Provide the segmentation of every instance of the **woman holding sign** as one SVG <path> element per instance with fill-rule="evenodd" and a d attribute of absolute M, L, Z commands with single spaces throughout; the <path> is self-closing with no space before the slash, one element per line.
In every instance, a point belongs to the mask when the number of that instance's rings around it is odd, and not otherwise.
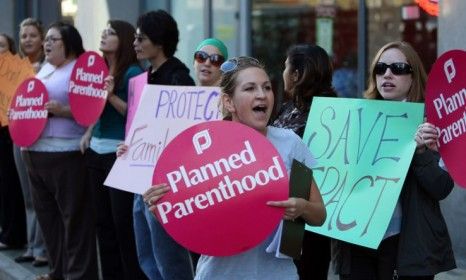
<path fill-rule="evenodd" d="M 32 202 L 29 179 L 23 159 L 21 157 L 20 147 L 14 145 L 14 155 L 16 167 L 18 171 L 25 204 L 27 223 L 27 238 L 28 242 L 26 252 L 15 258 L 15 262 L 32 262 L 33 266 L 44 266 L 48 263 L 46 250 L 42 234 Z M 22 56 L 27 57 L 33 66 L 36 73 L 39 72 L 42 66 L 45 62 L 45 56 L 43 48 L 43 42 L 45 35 L 40 21 L 33 18 L 27 18 L 21 22 L 19 36 L 20 40 L 19 49 Z"/>
<path fill-rule="evenodd" d="M 255 58 L 245 57 L 238 57 L 229 60 L 220 66 L 223 74 L 220 86 L 222 90 L 222 107 L 225 119 L 241 123 L 255 129 L 268 138 L 279 152 L 285 163 L 286 169 L 290 171 L 292 159 L 296 159 L 310 167 L 314 166 L 316 162 L 301 139 L 290 130 L 271 127 L 268 124 L 274 105 L 274 96 L 270 80 L 262 65 Z M 217 257 L 202 255 L 197 266 L 196 279 L 298 279 L 296 268 L 291 258 L 278 254 L 278 249 L 272 245 L 272 241 L 278 231 L 276 231 L 260 244 L 252 249 L 233 256 Z M 266 204 L 272 207 L 285 207 L 284 219 L 293 220 L 299 217 L 303 218 L 310 225 L 320 225 L 325 221 L 326 213 L 319 191 L 313 180 L 309 200 L 292 197 L 285 201 L 270 201 Z M 161 184 L 153 187 L 143 195 L 151 210 L 154 210 L 158 200 L 166 193 L 171 191 L 167 184 Z"/>
<path fill-rule="evenodd" d="M 437 148 L 438 132 L 432 124 L 424 123 L 419 126 L 413 140 L 416 142 L 416 149 L 404 183 L 403 188 L 383 240 L 377 250 L 337 241 L 335 248 L 336 272 L 340 274 L 340 279 L 391 279 L 396 276 L 400 279 L 434 279 L 435 274 L 452 269 L 456 267 L 449 234 L 439 206 L 439 201 L 447 197 L 455 185 L 448 172 L 439 166 L 440 157 Z M 407 42 L 393 42 L 385 45 L 377 53 L 371 65 L 370 73 L 369 86 L 364 95 L 369 99 L 375 99 L 405 102 L 424 102 L 424 94 L 426 79 L 426 74 L 421 60 L 415 50 Z"/>
<path fill-rule="evenodd" d="M 132 210 L 134 194 L 102 185 L 116 159 L 115 151 L 118 144 L 124 139 L 129 79 L 140 74 L 142 70 L 139 65 L 135 53 L 132 49 L 132 43 L 135 30 L 133 26 L 125 21 L 115 20 L 110 20 L 101 35 L 100 49 L 110 70 L 110 75 L 107 79 L 107 102 L 102 114 L 96 124 L 88 128 L 81 140 L 81 150 L 85 155 L 88 171 L 89 184 L 94 191 L 97 223 L 96 225 L 103 279 L 142 279 L 146 279 L 139 266 L 136 253 L 133 225 Z"/>
<path fill-rule="evenodd" d="M 97 279 L 97 275 L 93 202 L 92 190 L 86 180 L 86 172 L 84 159 L 79 150 L 79 143 L 85 129 L 74 120 L 69 107 L 68 88 L 72 71 L 76 62 L 76 58 L 84 52 L 81 36 L 74 26 L 66 23 L 58 22 L 51 25 L 44 40 L 44 48 L 47 62 L 52 66 L 52 71 L 44 66 L 37 75 L 47 88 L 49 99 L 45 106 L 49 113 L 46 126 L 39 139 L 22 153 L 31 181 L 31 193 L 38 220 L 41 227 L 49 255 L 50 273 L 36 278 L 41 280 L 56 279 Z"/>
<path fill-rule="evenodd" d="M 283 73 L 284 88 L 288 101 L 285 102 L 279 112 L 278 118 L 274 121 L 273 126 L 291 129 L 302 138 L 305 130 L 312 101 L 314 96 L 337 97 L 332 87 L 332 81 L 333 69 L 329 56 L 325 50 L 319 46 L 307 44 L 298 44 L 290 47 L 287 52 L 287 56 Z M 305 231 L 301 258 L 295 261 L 301 279 L 327 279 L 330 260 L 330 238 L 309 231 Z"/>

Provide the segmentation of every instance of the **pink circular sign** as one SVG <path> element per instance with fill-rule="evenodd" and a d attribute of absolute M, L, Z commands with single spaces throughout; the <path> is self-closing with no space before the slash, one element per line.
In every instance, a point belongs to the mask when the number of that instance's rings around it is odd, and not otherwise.
<path fill-rule="evenodd" d="M 202 254 L 217 256 L 233 255 L 253 248 L 269 236 L 277 227 L 284 214 L 284 209 L 265 205 L 267 201 L 287 200 L 289 188 L 287 171 L 279 154 L 272 144 L 262 135 L 256 131 L 239 123 L 226 121 L 212 121 L 192 126 L 173 139 L 161 154 L 154 171 L 153 184 L 167 183 L 171 189 L 157 204 L 154 213 L 167 231 L 178 243 L 192 251 Z"/>
<path fill-rule="evenodd" d="M 100 116 L 106 104 L 107 92 L 104 88 L 104 80 L 108 75 L 109 72 L 105 61 L 100 55 L 95 52 L 90 51 L 82 54 L 78 59 L 74 67 L 72 72 L 68 90 L 69 92 L 69 100 L 71 112 L 78 123 L 84 126 L 88 126 L 96 122 Z"/>
<path fill-rule="evenodd" d="M 451 175 L 456 183 L 466 188 L 466 174 L 464 171 L 464 160 L 466 157 L 466 65 L 466 52 L 461 50 L 453 50 L 445 53 L 438 58 L 429 74 L 426 89 L 426 99 L 425 103 L 426 107 L 427 121 L 437 126 L 439 130 L 439 151 Z"/>
<path fill-rule="evenodd" d="M 23 81 L 18 87 L 10 105 L 9 116 L 9 131 L 13 141 L 17 145 L 22 147 L 29 146 L 37 140 L 41 134 L 47 122 L 48 112 L 45 108 L 45 103 L 48 102 L 48 93 L 43 83 L 39 80 L 35 78 L 30 78 Z"/>

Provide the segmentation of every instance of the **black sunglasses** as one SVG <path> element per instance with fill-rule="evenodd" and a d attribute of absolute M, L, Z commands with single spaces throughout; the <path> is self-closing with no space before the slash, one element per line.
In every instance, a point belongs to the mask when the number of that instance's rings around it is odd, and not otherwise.
<path fill-rule="evenodd" d="M 413 70 L 410 64 L 400 62 L 389 64 L 388 64 L 381 62 L 377 62 L 374 68 L 374 73 L 377 75 L 384 75 L 386 72 L 387 68 L 390 68 L 391 72 L 395 75 L 405 75 L 413 73 Z"/>
<path fill-rule="evenodd" d="M 207 61 L 207 59 L 209 59 L 212 65 L 217 66 L 215 67 L 220 67 L 220 66 L 225 60 L 225 59 L 222 55 L 218 54 L 212 54 L 210 55 L 203 51 L 196 51 L 194 54 L 194 59 L 199 63 L 203 63 Z"/>

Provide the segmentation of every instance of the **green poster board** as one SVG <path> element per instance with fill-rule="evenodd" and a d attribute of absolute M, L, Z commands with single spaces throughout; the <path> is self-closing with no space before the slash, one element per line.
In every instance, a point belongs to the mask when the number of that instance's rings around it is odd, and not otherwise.
<path fill-rule="evenodd" d="M 337 239 L 375 249 L 380 243 L 387 228 L 395 207 L 415 149 L 414 135 L 418 126 L 423 120 L 424 105 L 417 103 L 338 98 L 321 98 L 315 97 L 313 101 L 303 139 L 319 163 L 313 170 L 315 180 L 323 197 L 327 212 L 326 223 L 320 227 L 312 227 L 307 225 L 305 229 Z"/>

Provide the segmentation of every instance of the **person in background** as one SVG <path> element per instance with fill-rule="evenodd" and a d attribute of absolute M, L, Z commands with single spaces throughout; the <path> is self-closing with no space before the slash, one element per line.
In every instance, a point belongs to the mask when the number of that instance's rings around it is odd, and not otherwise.
<path fill-rule="evenodd" d="M 32 265 L 38 267 L 48 265 L 47 254 L 42 234 L 32 202 L 30 191 L 30 182 L 23 159 L 21 157 L 21 152 L 19 146 L 14 145 L 14 156 L 16 167 L 18 171 L 20 181 L 25 205 L 27 226 L 27 249 L 23 254 L 15 258 L 15 261 L 19 263 L 26 262 L 32 262 Z M 23 57 L 27 57 L 33 66 L 36 73 L 40 70 L 45 60 L 45 56 L 43 48 L 44 32 L 41 22 L 32 18 L 27 18 L 21 22 L 19 36 L 20 40 L 19 49 L 20 53 Z"/>
<path fill-rule="evenodd" d="M 285 61 L 285 68 L 283 72 L 284 88 L 287 100 L 283 105 L 279 111 L 277 119 L 273 122 L 273 126 L 291 129 L 302 139 L 306 125 L 309 125 L 308 121 L 308 117 L 311 107 L 312 101 L 315 96 L 332 97 L 336 97 L 336 94 L 332 87 L 332 78 L 333 68 L 329 57 L 326 51 L 319 46 L 308 44 L 298 44 L 290 47 L 287 52 L 287 57 Z M 309 231 L 305 231 L 301 258 L 295 261 L 298 271 L 300 279 L 327 279 L 330 261 L 330 238 Z"/>
<path fill-rule="evenodd" d="M 228 57 L 228 52 L 227 48 L 223 42 L 218 39 L 214 38 L 209 38 L 204 40 L 198 45 L 194 54 L 194 68 L 198 86 L 218 86 L 220 82 L 221 76 L 220 66 Z"/>
<path fill-rule="evenodd" d="M 162 10 L 147 12 L 140 16 L 137 22 L 137 28 L 133 45 L 138 59 L 147 59 L 150 64 L 148 71 L 148 84 L 170 85 L 184 85 L 191 86 L 195 84 L 189 73 L 189 69 L 178 59 L 174 55 L 179 39 L 179 33 L 176 21 L 166 12 Z M 166 232 L 162 225 L 158 222 L 145 204 L 142 195 L 135 195 L 133 213 L 137 251 L 140 266 L 149 279 L 175 279 L 180 280 L 193 278 L 192 262 L 188 251 L 173 240 Z"/>
<path fill-rule="evenodd" d="M 333 253 L 334 262 L 336 271 L 342 280 L 370 279 L 385 280 L 397 279 L 406 280 L 433 280 L 436 273 L 454 269 L 456 266 L 448 230 L 439 206 L 439 201 L 447 197 L 454 187 L 454 183 L 448 172 L 439 166 L 440 157 L 437 148 L 438 139 L 439 135 L 435 126 L 429 123 L 421 123 L 413 139 L 416 143 L 416 148 L 398 201 L 388 227 L 381 243 L 376 250 L 340 241 L 335 241 Z M 376 54 L 370 67 L 369 86 L 365 93 L 365 97 L 369 99 L 387 100 L 402 102 L 424 102 L 426 75 L 422 62 L 415 50 L 407 42 L 392 42 L 383 46 Z"/>
<path fill-rule="evenodd" d="M 100 49 L 109 68 L 110 76 L 106 79 L 107 101 L 102 114 L 96 124 L 89 127 L 83 136 L 80 145 L 81 151 L 85 154 L 89 183 L 95 194 L 96 226 L 103 279 L 146 279 L 138 264 L 133 227 L 132 207 L 135 194 L 102 185 L 116 160 L 116 146 L 125 138 L 125 129 L 129 79 L 143 72 L 138 63 L 136 55 L 132 49 L 132 42 L 135 31 L 134 27 L 127 22 L 118 20 L 109 20 L 101 36 Z"/>
<path fill-rule="evenodd" d="M 4 33 L 0 33 L 0 54 L 3 53 L 7 52 L 9 51 L 12 55 L 16 54 L 15 42 L 14 42 L 13 38 Z"/>
<path fill-rule="evenodd" d="M 13 143 L 10 136 L 8 125 L 0 124 L 0 213 L 0 250 L 16 248 L 21 248 L 26 242 L 26 224 L 24 206 L 19 178 L 14 162 L 13 149 Z M 12 54 L 16 54 L 15 44 L 13 38 L 3 33 L 0 36 L 0 53 L 10 52 Z"/>
<path fill-rule="evenodd" d="M 69 107 L 68 89 L 71 73 L 77 59 L 84 51 L 80 34 L 71 24 L 60 22 L 55 22 L 49 28 L 43 43 L 47 62 L 53 67 L 52 71 L 44 66 L 37 76 L 44 84 L 49 94 L 49 101 L 44 105 L 50 114 L 42 134 L 36 142 L 22 151 L 22 155 L 26 164 L 31 183 L 31 190 L 32 200 L 50 257 L 49 261 L 50 273 L 38 276 L 36 280 L 65 279 L 85 279 L 93 280 L 98 278 L 97 271 L 93 193 L 92 189 L 86 181 L 86 168 L 83 156 L 80 151 L 80 141 L 85 129 L 74 120 Z"/>
<path fill-rule="evenodd" d="M 293 159 L 300 161 L 310 167 L 315 166 L 316 161 L 300 138 L 290 130 L 268 126 L 269 121 L 274 105 L 274 95 L 269 77 L 260 63 L 256 59 L 248 57 L 236 57 L 225 62 L 221 67 L 223 73 L 220 85 L 222 92 L 222 110 L 224 119 L 242 123 L 256 130 L 268 138 L 279 152 L 289 173 Z M 276 229 L 267 239 L 257 246 L 245 252 L 233 256 L 217 257 L 202 255 L 198 262 L 195 279 L 298 279 L 298 274 L 291 258 L 287 257 L 276 257 L 274 249 L 266 251 L 278 231 Z M 293 220 L 299 217 L 303 218 L 310 225 L 320 225 L 325 221 L 326 213 L 320 193 L 314 181 L 312 181 L 309 201 L 301 198 L 292 197 L 284 201 L 270 201 L 266 204 L 272 207 L 282 207 L 286 209 L 283 219 Z M 154 186 L 144 194 L 144 198 L 151 210 L 155 210 L 157 202 L 165 194 L 171 190 L 167 183 Z M 258 106 L 261 110 L 259 114 Z"/>
<path fill-rule="evenodd" d="M 350 98 L 358 98 L 357 85 L 358 78 L 357 67 L 357 58 L 356 53 L 349 53 L 344 59 L 340 67 L 335 69 L 333 74 L 332 83 L 335 90 L 339 97 Z"/>

